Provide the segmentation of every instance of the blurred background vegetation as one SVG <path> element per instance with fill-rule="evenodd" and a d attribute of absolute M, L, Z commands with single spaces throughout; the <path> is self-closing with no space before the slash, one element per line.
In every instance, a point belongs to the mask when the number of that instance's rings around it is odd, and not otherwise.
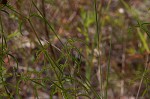
<path fill-rule="evenodd" d="M 149 51 L 150 41 L 150 0 L 8 0 L 6 5 L 1 2 L 6 0 L 1 0 L 0 9 L 0 54 L 0 98 L 5 99 L 78 99 L 149 99 L 150 95 Z"/>

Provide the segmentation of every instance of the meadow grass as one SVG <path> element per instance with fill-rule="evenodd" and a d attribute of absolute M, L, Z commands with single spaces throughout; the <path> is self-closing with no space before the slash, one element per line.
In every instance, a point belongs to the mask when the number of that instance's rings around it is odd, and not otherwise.
<path fill-rule="evenodd" d="M 128 26 L 123 25 L 125 18 L 121 19 L 111 20 L 111 16 L 110 13 L 112 0 L 109 0 L 108 4 L 104 7 L 103 3 L 97 0 L 93 0 L 91 5 L 93 9 L 88 11 L 83 9 L 81 11 L 81 16 L 82 22 L 81 27 L 77 27 L 78 32 L 79 32 L 83 35 L 85 40 L 80 39 L 76 38 L 68 38 L 64 41 L 55 29 L 54 24 L 49 21 L 46 16 L 46 12 L 43 1 L 43 10 L 41 11 L 39 7 L 34 0 L 31 0 L 29 7 L 29 11 L 28 15 L 23 14 L 21 11 L 16 9 L 12 6 L 8 4 L 1 7 L 1 12 L 9 16 L 10 17 L 11 13 L 15 15 L 18 25 L 18 30 L 10 34 L 5 32 L 4 25 L 1 14 L 0 19 L 1 30 L 0 59 L 0 89 L 3 89 L 0 93 L 1 98 L 19 99 L 23 99 L 24 89 L 21 87 L 28 87 L 29 94 L 32 94 L 35 98 L 40 99 L 39 90 L 46 91 L 50 99 L 53 99 L 55 95 L 59 99 L 76 99 L 80 98 L 87 99 L 109 99 L 110 95 L 111 85 L 113 84 L 112 80 L 114 75 L 117 75 L 118 79 L 117 80 L 123 84 L 119 88 L 123 90 L 122 94 L 124 94 L 125 81 L 122 75 L 125 75 L 125 60 L 122 59 L 121 66 L 122 66 L 120 74 L 112 74 L 114 70 L 112 66 L 113 62 L 112 58 L 114 39 L 117 38 L 117 41 L 123 45 L 129 42 L 125 41 L 129 35 L 120 37 L 115 35 L 114 31 L 109 31 L 107 38 L 103 33 L 104 28 L 109 24 L 113 27 L 119 27 L 123 30 L 128 31 L 126 30 Z M 31 30 L 30 37 L 37 49 L 33 49 L 35 53 L 33 55 L 25 57 L 24 64 L 22 64 L 26 66 L 21 67 L 20 62 L 12 52 L 13 52 L 9 43 L 15 39 L 13 38 L 25 37 L 23 32 L 25 24 L 28 24 Z M 134 9 L 131 9 L 127 3 L 123 0 L 120 1 L 128 13 L 132 13 L 132 17 L 136 20 L 138 24 L 132 28 L 130 32 L 136 31 L 143 48 L 139 49 L 143 52 L 145 51 L 149 54 L 149 45 L 147 41 L 150 32 L 146 26 L 150 24 L 147 22 L 142 22 Z M 143 72 L 138 75 L 136 80 L 140 81 L 138 89 L 136 93 L 136 99 L 139 98 L 143 83 L 144 82 L 147 86 L 143 93 L 143 97 L 149 90 L 148 82 L 150 82 L 144 79 L 148 79 L 148 70 L 149 56 L 146 54 L 147 58 L 145 64 L 146 65 Z M 40 24 L 44 24 L 42 31 L 46 33 L 46 43 L 42 43 L 42 37 L 34 23 L 34 19 L 40 20 Z M 53 42 L 49 36 L 49 32 L 51 32 L 53 36 L 59 43 L 60 48 L 54 45 Z M 27 51 L 33 52 L 29 49 L 23 48 L 19 50 L 16 48 L 16 52 L 22 50 L 21 57 L 23 57 L 29 52 Z M 94 29 L 94 33 L 92 38 L 89 30 L 93 25 Z M 122 57 L 126 52 L 127 47 L 123 46 L 123 50 Z M 103 56 L 107 46 L 108 55 Z M 81 48 L 75 45 L 80 44 L 85 45 L 81 47 Z M 97 62 L 95 67 L 94 59 Z M 104 43 L 108 43 L 108 46 L 104 45 Z M 97 51 L 97 55 L 93 55 L 95 54 L 95 50 Z M 35 12 L 30 11 L 34 8 Z M 106 63 L 102 63 L 104 59 Z M 103 64 L 107 65 L 104 68 Z M 96 67 L 96 72 L 93 71 Z M 145 36 L 145 32 L 146 33 L 148 37 Z M 31 57 L 28 60 L 27 57 Z M 24 67 L 24 70 L 20 69 Z"/>

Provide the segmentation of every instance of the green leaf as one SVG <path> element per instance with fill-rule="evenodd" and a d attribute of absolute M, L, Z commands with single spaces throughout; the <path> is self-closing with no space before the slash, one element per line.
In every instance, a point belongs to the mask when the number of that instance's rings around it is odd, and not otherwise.
<path fill-rule="evenodd" d="M 13 38 L 20 35 L 20 32 L 19 31 L 15 31 L 15 32 L 10 34 L 10 35 L 7 36 L 7 39 L 8 41 Z"/>

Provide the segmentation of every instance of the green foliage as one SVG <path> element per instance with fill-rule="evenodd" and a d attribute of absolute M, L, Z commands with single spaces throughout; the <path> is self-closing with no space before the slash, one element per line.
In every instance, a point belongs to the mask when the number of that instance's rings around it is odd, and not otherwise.
<path fill-rule="evenodd" d="M 44 6 L 51 8 L 50 16 L 46 16 L 42 10 L 41 11 L 42 6 L 33 0 L 31 1 L 26 1 L 30 4 L 26 6 L 21 6 L 24 2 L 20 0 L 16 2 L 16 7 L 13 5 L 1 5 L 0 9 L 1 13 L 0 18 L 0 90 L 0 98 L 7 98 L 11 99 L 15 98 L 22 99 L 24 92 L 31 93 L 36 98 L 40 98 L 40 91 L 47 93 L 51 99 L 55 96 L 58 98 L 71 99 L 81 98 L 86 99 L 109 99 L 109 91 L 113 89 L 115 94 L 121 94 L 119 89 L 125 89 L 127 80 L 134 78 L 133 83 L 134 84 L 138 83 L 138 90 L 136 98 L 148 95 L 150 86 L 149 71 L 147 63 L 145 67 L 142 67 L 144 63 L 139 63 L 133 58 L 130 59 L 130 55 L 135 55 L 135 59 L 137 54 L 149 53 L 149 40 L 150 34 L 149 27 L 150 23 L 141 20 L 137 11 L 130 6 L 128 4 L 125 0 L 121 0 L 117 6 L 123 5 L 124 13 L 120 13 L 111 5 L 113 1 L 111 0 L 106 4 L 95 0 L 90 5 L 92 9 L 80 6 L 84 6 L 84 0 L 79 3 L 81 3 L 72 8 L 67 0 L 59 2 L 54 0 L 44 0 L 49 5 L 55 5 L 55 7 L 51 6 Z M 13 48 L 21 41 L 29 46 Z M 124 82 L 125 85 L 119 87 L 120 80 Z M 16 26 L 14 31 L 11 27 L 15 22 Z M 72 25 L 68 27 L 63 28 L 64 24 Z M 79 38 L 74 36 L 79 31 Z M 56 6 L 60 6 L 56 11 L 54 10 Z M 73 14 L 70 15 L 69 11 L 73 10 Z M 78 18 L 79 22 L 72 22 Z M 10 28 L 6 26 L 4 26 L 10 23 Z M 67 32 L 72 27 L 74 30 Z M 64 10 L 65 14 L 59 13 Z M 135 66 L 139 69 L 133 70 Z M 144 85 L 144 90 L 140 87 Z M 62 19 L 65 15 L 67 18 Z M 68 7 L 64 5 L 68 3 Z M 57 14 L 61 14 L 59 18 Z M 143 94 L 139 94 L 141 90 Z M 32 49 L 32 44 L 35 46 Z M 25 11 L 21 9 L 28 9 Z M 70 23 L 67 21 L 71 19 Z M 87 4 L 89 2 L 85 0 Z M 135 21 L 138 23 L 135 25 Z M 24 41 L 24 36 L 26 40 Z"/>

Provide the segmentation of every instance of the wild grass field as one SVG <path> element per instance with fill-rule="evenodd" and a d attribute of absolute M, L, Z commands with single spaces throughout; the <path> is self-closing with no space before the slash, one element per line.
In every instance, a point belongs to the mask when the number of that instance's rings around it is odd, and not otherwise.
<path fill-rule="evenodd" d="M 0 99 L 150 99 L 150 47 L 150 0 L 7 0 L 0 0 Z"/>

